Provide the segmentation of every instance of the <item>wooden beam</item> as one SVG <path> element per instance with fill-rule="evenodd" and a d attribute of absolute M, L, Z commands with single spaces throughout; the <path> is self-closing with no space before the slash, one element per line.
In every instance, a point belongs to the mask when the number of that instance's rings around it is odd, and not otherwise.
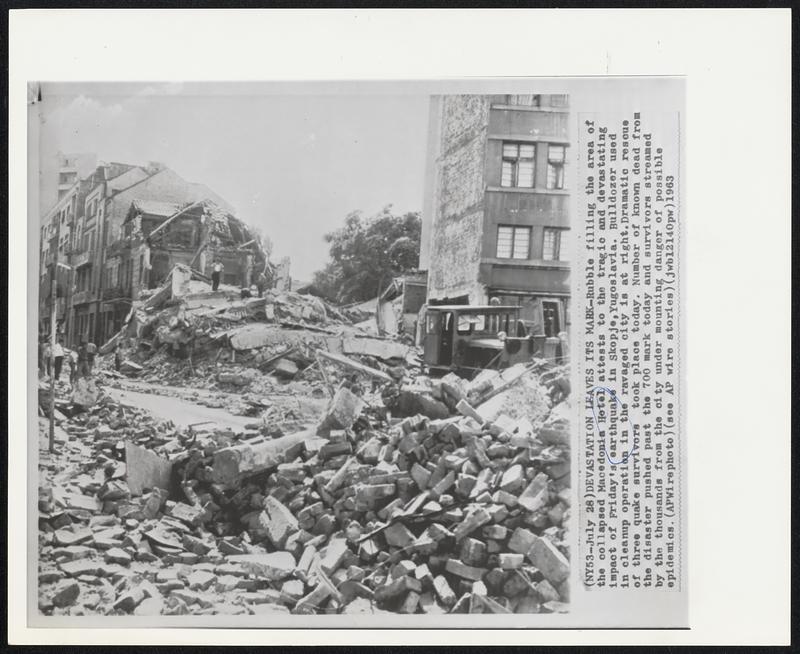
<path fill-rule="evenodd" d="M 392 383 L 394 380 L 387 374 L 382 371 L 378 370 L 354 361 L 344 356 L 327 352 L 323 350 L 317 350 L 317 354 L 325 359 L 378 379 L 382 381 Z"/>
<path fill-rule="evenodd" d="M 176 218 L 195 206 L 202 204 L 206 200 L 201 200 L 188 205 L 169 217 L 160 225 L 153 230 L 148 236 L 149 239 L 152 239 L 156 234 L 167 226 L 171 222 Z"/>

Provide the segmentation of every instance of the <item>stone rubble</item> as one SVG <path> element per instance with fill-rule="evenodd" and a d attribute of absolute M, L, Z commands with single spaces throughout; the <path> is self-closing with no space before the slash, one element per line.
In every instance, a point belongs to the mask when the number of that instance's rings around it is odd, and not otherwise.
<path fill-rule="evenodd" d="M 159 307 L 137 326 L 135 364 L 117 375 L 101 360 L 96 399 L 85 404 L 70 402 L 68 385 L 58 384 L 56 455 L 40 450 L 39 538 L 39 608 L 47 615 L 366 614 L 547 613 L 568 611 L 570 494 L 569 397 L 556 397 L 533 366 L 483 373 L 470 382 L 451 374 L 434 381 L 416 373 L 404 344 L 304 330 L 347 326 L 348 319 L 315 300 L 283 294 L 263 299 L 230 301 L 190 316 L 187 307 L 202 306 L 202 298 L 190 297 L 173 306 Z M 184 428 L 114 400 L 104 389 L 143 382 L 163 394 L 225 406 L 216 393 L 247 399 L 253 420 L 243 431 L 203 425 Z M 176 379 L 173 346 L 194 346 L 178 390 L 160 389 L 157 383 Z M 40 430 L 46 439 L 47 420 L 40 417 Z M 194 334 L 183 343 L 174 333 Z"/>

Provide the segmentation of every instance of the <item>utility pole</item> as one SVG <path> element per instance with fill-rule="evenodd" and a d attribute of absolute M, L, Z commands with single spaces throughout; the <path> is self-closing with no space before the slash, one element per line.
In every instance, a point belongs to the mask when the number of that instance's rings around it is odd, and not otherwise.
<path fill-rule="evenodd" d="M 61 220 L 60 216 L 56 213 L 56 229 L 55 244 L 52 267 L 51 292 L 51 324 L 50 347 L 50 370 L 51 374 L 50 383 L 49 424 L 49 453 L 55 453 L 55 436 L 54 432 L 55 408 L 55 353 L 57 322 L 57 289 L 58 255 L 60 236 L 60 228 Z"/>

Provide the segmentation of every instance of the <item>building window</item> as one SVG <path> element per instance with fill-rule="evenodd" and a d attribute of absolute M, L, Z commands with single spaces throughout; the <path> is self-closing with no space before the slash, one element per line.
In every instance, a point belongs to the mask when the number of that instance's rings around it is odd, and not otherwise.
<path fill-rule="evenodd" d="M 535 146 L 531 144 L 503 142 L 501 186 L 506 187 L 516 187 L 533 188 L 534 171 Z"/>
<path fill-rule="evenodd" d="M 562 145 L 551 145 L 548 146 L 547 183 L 547 189 L 564 189 L 564 175 L 565 153 L 566 148 Z"/>
<path fill-rule="evenodd" d="M 498 226 L 497 248 L 496 253 L 497 258 L 520 259 L 527 259 L 529 256 L 529 248 L 531 232 L 531 227 L 526 227 Z"/>
<path fill-rule="evenodd" d="M 96 200 L 92 200 L 89 204 L 89 217 L 92 218 L 96 215 L 97 206 L 97 202 Z"/>
<path fill-rule="evenodd" d="M 543 236 L 543 259 L 550 261 L 568 261 L 570 254 L 570 233 L 568 229 L 549 228 L 545 228 Z"/>
<path fill-rule="evenodd" d="M 550 97 L 550 102 L 551 106 L 556 107 L 568 107 L 568 94 L 552 94 Z"/>
<path fill-rule="evenodd" d="M 506 95 L 506 103 L 509 105 L 538 107 L 540 106 L 541 96 L 538 94 L 518 94 L 514 95 Z"/>

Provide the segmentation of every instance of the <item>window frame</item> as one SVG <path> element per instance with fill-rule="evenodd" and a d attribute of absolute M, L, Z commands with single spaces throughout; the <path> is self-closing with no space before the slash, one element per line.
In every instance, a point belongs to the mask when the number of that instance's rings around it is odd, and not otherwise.
<path fill-rule="evenodd" d="M 509 106 L 521 106 L 539 108 L 541 107 L 541 94 L 506 94 L 505 99 L 505 104 Z M 516 101 L 516 100 L 522 97 L 530 97 L 531 101 L 530 103 L 524 103 Z"/>
<path fill-rule="evenodd" d="M 569 228 L 555 227 L 546 227 L 543 229 L 542 242 L 542 260 L 546 261 L 563 262 L 568 262 L 568 259 L 562 258 L 563 233 L 570 230 Z M 546 251 L 548 234 L 552 234 L 555 236 L 553 248 L 553 257 L 546 257 L 547 252 Z"/>
<path fill-rule="evenodd" d="M 565 166 L 567 158 L 567 144 L 548 143 L 547 160 L 547 173 L 546 186 L 547 190 L 564 190 L 566 187 L 565 170 Z M 562 148 L 563 154 L 561 161 L 551 158 L 551 150 L 554 148 Z M 555 175 L 556 183 L 551 186 L 550 179 L 550 171 L 553 170 Z M 560 180 L 560 185 L 557 184 Z"/>
<path fill-rule="evenodd" d="M 515 225 L 501 224 L 497 226 L 497 234 L 495 252 L 495 258 L 522 261 L 529 260 L 531 255 L 531 249 L 532 227 L 528 225 Z M 500 235 L 502 229 L 507 229 L 511 231 L 511 241 L 510 245 L 509 256 L 502 256 L 499 249 L 500 245 Z M 517 231 L 522 231 L 526 234 L 524 238 L 525 242 L 525 257 L 514 257 L 518 240 L 517 235 Z"/>
<path fill-rule="evenodd" d="M 518 141 L 509 141 L 503 140 L 501 143 L 501 155 L 500 188 L 535 188 L 536 184 L 536 166 L 537 144 L 532 142 Z M 531 182 L 530 186 L 526 186 L 520 185 L 519 181 L 520 161 L 531 162 Z M 512 165 L 512 179 L 509 185 L 503 183 L 503 175 L 506 164 Z M 531 157 L 520 157 L 520 151 L 521 146 L 526 146 L 531 147 L 533 151 Z M 516 149 L 516 156 L 512 158 L 506 155 L 506 146 L 514 146 Z"/>

